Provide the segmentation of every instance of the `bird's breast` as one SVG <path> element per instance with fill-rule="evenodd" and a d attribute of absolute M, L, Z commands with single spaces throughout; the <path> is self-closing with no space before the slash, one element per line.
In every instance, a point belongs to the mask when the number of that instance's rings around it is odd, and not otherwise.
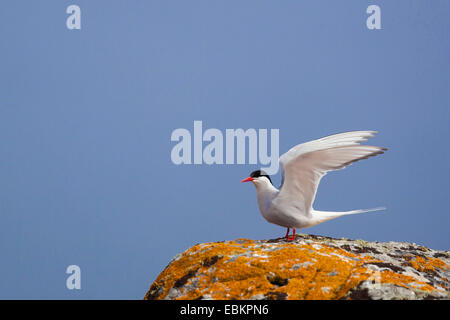
<path fill-rule="evenodd" d="M 284 203 L 280 205 L 274 200 L 269 207 L 265 211 L 261 210 L 263 217 L 269 222 L 280 226 L 294 228 L 301 228 L 309 226 L 310 222 L 308 217 L 302 208 L 291 205 L 288 205 Z"/>

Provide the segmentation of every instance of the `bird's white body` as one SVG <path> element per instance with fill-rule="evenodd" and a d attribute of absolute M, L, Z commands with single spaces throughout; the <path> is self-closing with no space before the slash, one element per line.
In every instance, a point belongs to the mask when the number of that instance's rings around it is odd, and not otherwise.
<path fill-rule="evenodd" d="M 330 136 L 298 145 L 294 147 L 280 157 L 280 165 L 283 175 L 282 184 L 279 190 L 273 186 L 267 175 L 257 175 L 253 178 L 249 177 L 247 181 L 252 181 L 256 188 L 259 209 L 262 215 L 268 222 L 288 228 L 307 228 L 344 215 L 381 210 L 385 208 L 379 208 L 341 212 L 317 211 L 312 208 L 318 186 L 322 177 L 329 171 L 341 169 L 356 161 L 383 153 L 387 149 L 373 146 L 361 145 L 359 143 L 365 141 L 376 133 L 375 131 L 353 131 Z"/>

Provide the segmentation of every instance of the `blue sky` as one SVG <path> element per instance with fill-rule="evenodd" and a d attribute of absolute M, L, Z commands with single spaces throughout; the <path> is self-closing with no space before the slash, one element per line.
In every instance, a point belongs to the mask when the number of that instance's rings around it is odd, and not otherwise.
<path fill-rule="evenodd" d="M 174 255 L 197 243 L 241 238 L 266 239 L 284 235 L 285 229 L 266 222 L 259 214 L 254 186 L 240 183 L 257 165 L 174 165 L 171 161 L 171 132 L 178 127 L 193 131 L 193 120 L 202 120 L 205 128 L 263 128 L 280 130 L 280 154 L 296 144 L 338 132 L 369 129 L 381 132 L 369 143 L 390 148 L 387 153 L 325 176 L 320 186 L 315 203 L 316 209 L 333 211 L 386 206 L 387 211 L 340 218 L 299 232 L 376 241 L 406 241 L 448 251 L 450 215 L 448 211 L 449 167 L 450 74 L 449 61 L 450 4 L 447 0 L 423 1 L 244 1 L 9 1 L 4 1 L 0 13 L 0 238 L 1 264 L 0 299 L 139 299 Z M 82 268 L 81 290 L 67 290 L 65 269 L 74 263 Z M 66 8 L 73 3 L 81 7 L 82 30 L 66 29 Z M 367 5 L 376 3 L 381 9 L 381 30 L 366 29 Z M 281 181 L 278 174 L 273 179 L 276 185 Z"/>

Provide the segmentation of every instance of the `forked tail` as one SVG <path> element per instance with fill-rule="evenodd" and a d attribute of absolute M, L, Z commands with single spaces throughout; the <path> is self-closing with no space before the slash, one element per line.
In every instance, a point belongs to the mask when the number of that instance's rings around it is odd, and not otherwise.
<path fill-rule="evenodd" d="M 376 207 L 378 208 L 365 209 L 361 209 L 342 212 L 338 212 L 324 211 L 313 210 L 312 213 L 314 220 L 316 220 L 316 224 L 318 224 L 338 217 L 346 215 L 357 214 L 361 213 L 377 211 L 383 210 L 387 209 L 384 207 Z"/>

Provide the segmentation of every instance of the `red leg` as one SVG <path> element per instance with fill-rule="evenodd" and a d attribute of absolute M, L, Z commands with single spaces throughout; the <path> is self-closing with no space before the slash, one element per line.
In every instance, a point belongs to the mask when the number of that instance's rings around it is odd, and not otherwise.
<path fill-rule="evenodd" d="M 291 241 L 295 240 L 295 228 L 293 228 L 293 234 L 291 238 L 289 237 L 288 236 L 288 240 L 292 240 Z"/>
<path fill-rule="evenodd" d="M 286 234 L 284 238 L 287 239 L 288 239 L 289 232 L 290 228 L 287 228 L 287 230 Z"/>

